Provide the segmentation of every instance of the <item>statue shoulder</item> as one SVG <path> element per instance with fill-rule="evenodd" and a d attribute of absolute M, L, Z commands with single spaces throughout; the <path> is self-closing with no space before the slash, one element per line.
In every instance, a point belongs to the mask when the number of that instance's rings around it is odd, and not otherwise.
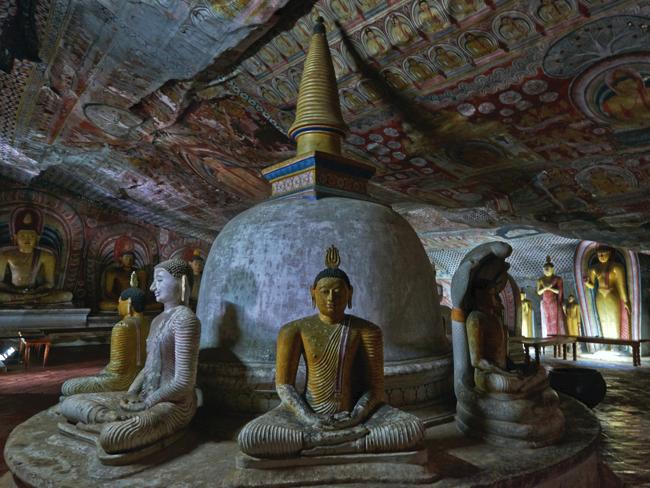
<path fill-rule="evenodd" d="M 57 261 L 53 252 L 47 249 L 41 248 L 37 248 L 40 253 L 40 259 L 43 261 Z"/>
<path fill-rule="evenodd" d="M 280 336 L 287 337 L 292 336 L 298 333 L 305 327 L 314 322 L 314 316 L 309 316 L 289 322 L 281 326 L 279 333 Z"/>
<path fill-rule="evenodd" d="M 171 318 L 175 325 L 184 324 L 189 324 L 194 325 L 200 327 L 200 323 L 196 314 L 188 307 L 180 304 L 174 312 Z"/>
<path fill-rule="evenodd" d="M 129 328 L 136 327 L 141 324 L 141 320 L 136 317 L 128 316 L 116 323 L 114 327 Z"/>
<path fill-rule="evenodd" d="M 352 315 L 350 315 L 350 327 L 361 331 L 374 332 L 381 334 L 382 330 L 378 325 L 371 322 L 365 319 Z"/>
<path fill-rule="evenodd" d="M 484 323 L 488 320 L 488 316 L 484 312 L 475 310 L 468 315 L 466 319 L 466 326 L 478 326 Z"/>

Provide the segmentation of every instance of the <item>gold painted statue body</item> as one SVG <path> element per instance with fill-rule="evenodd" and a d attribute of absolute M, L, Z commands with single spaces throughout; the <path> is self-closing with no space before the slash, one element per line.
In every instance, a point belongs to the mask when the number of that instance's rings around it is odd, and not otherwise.
<path fill-rule="evenodd" d="M 589 268 L 585 286 L 590 289 L 594 289 L 598 285 L 595 299 L 597 312 L 603 336 L 611 338 L 630 338 L 630 304 L 627 293 L 625 267 L 611 260 L 612 248 L 600 247 L 597 251 L 598 263 Z"/>
<path fill-rule="evenodd" d="M 525 292 L 521 292 L 520 299 L 521 297 L 521 304 L 522 326 L 522 335 L 525 337 L 533 337 L 534 332 L 533 329 L 533 312 L 532 303 L 526 296 Z"/>
<path fill-rule="evenodd" d="M 27 209 L 17 213 L 17 221 L 14 225 L 16 247 L 0 253 L 0 303 L 6 306 L 17 305 L 39 305 L 68 303 L 72 301 L 72 293 L 55 289 L 55 283 L 56 257 L 52 252 L 36 247 L 40 236 L 37 230 L 36 214 Z M 7 282 L 2 281 L 8 269 L 11 274 L 11 280 Z"/>
<path fill-rule="evenodd" d="M 570 294 L 568 298 L 568 302 L 566 306 L 567 334 L 571 336 L 579 336 L 580 334 L 581 317 L 580 306 L 575 300 L 574 294 Z"/>
<path fill-rule="evenodd" d="M 69 379 L 63 383 L 61 391 L 64 396 L 74 395 L 80 393 L 93 393 L 115 391 L 126 391 L 132 383 L 144 365 L 146 356 L 146 341 L 149 331 L 149 322 L 143 315 L 145 296 L 144 292 L 137 287 L 137 281 L 133 272 L 131 287 L 123 291 L 118 302 L 117 310 L 121 317 L 120 321 L 114 325 L 111 333 L 110 358 L 108 365 L 96 375 Z"/>
<path fill-rule="evenodd" d="M 136 269 L 135 264 L 135 255 L 131 252 L 124 252 L 120 257 L 120 264 L 111 266 L 104 273 L 102 288 L 102 299 L 99 304 L 99 309 L 103 311 L 115 311 L 117 306 L 117 301 L 122 291 L 128 289 L 132 273 L 136 272 L 138 277 L 138 281 L 146 286 L 147 279 L 146 272 Z"/>
<path fill-rule="evenodd" d="M 338 269 L 338 252 L 333 247 L 328 250 L 328 268 L 318 275 L 311 290 L 312 298 L 320 313 L 284 325 L 279 332 L 276 359 L 276 390 L 281 400 L 280 406 L 246 425 L 240 434 L 238 440 L 241 450 L 249 455 L 261 458 L 275 458 L 329 454 L 400 451 L 413 449 L 422 441 L 423 427 L 416 417 L 384 404 L 383 343 L 381 330 L 378 326 L 360 318 L 344 313 L 352 298 L 352 289 L 346 274 Z M 302 355 L 307 371 L 306 391 L 299 393 L 295 386 L 297 370 Z"/>

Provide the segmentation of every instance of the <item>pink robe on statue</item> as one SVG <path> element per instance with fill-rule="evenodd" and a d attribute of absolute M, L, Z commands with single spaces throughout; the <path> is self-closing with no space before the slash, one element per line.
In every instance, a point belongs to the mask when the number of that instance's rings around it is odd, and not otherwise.
<path fill-rule="evenodd" d="M 559 290 L 559 295 L 547 290 L 542 294 L 541 305 L 542 331 L 544 336 L 557 335 L 565 335 L 565 321 L 564 312 L 562 307 L 563 301 L 563 280 L 558 276 L 552 276 L 551 286 Z"/>

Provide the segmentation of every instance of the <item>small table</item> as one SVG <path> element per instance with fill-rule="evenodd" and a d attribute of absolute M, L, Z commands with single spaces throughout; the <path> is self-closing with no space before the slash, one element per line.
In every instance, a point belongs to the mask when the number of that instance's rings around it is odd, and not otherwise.
<path fill-rule="evenodd" d="M 511 339 L 524 345 L 526 364 L 530 364 L 530 347 L 532 346 L 535 351 L 535 363 L 539 365 L 540 361 L 540 351 L 547 346 L 554 346 L 554 357 L 558 357 L 560 349 L 560 345 L 562 347 L 563 359 L 567 360 L 567 347 L 570 343 L 572 347 L 573 362 L 577 360 L 576 338 L 568 336 L 556 336 L 552 337 L 538 337 L 540 338 L 516 337 Z"/>
<path fill-rule="evenodd" d="M 26 337 L 20 336 L 20 351 L 23 355 L 24 368 L 29 368 L 30 352 L 32 347 L 36 348 L 36 353 L 39 354 L 44 346 L 43 359 L 43 367 L 45 367 L 47 362 L 51 345 L 51 337 L 44 337 L 28 338 Z"/>

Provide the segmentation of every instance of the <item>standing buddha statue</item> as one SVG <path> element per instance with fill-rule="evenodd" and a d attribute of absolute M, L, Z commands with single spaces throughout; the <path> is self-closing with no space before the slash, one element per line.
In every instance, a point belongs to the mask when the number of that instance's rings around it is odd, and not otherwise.
<path fill-rule="evenodd" d="M 201 280 L 204 267 L 204 260 L 200 253 L 200 249 L 194 250 L 193 255 L 189 263 L 193 271 L 193 283 L 190 295 L 190 304 L 191 308 L 196 309 L 196 307 L 200 290 Z"/>
<path fill-rule="evenodd" d="M 588 277 L 584 284 L 587 288 L 596 290 L 595 297 L 596 307 L 603 337 L 627 339 L 631 338 L 630 325 L 630 304 L 627 293 L 625 269 L 623 265 L 612 261 L 612 248 L 604 246 L 599 246 L 596 251 L 598 262 L 588 269 Z"/>
<path fill-rule="evenodd" d="M 90 436 L 95 436 L 100 460 L 108 464 L 124 464 L 135 461 L 144 452 L 148 454 L 169 444 L 170 440 L 181 434 L 193 418 L 197 408 L 197 399 L 195 388 L 199 348 L 200 324 L 194 312 L 187 306 L 192 280 L 192 269 L 183 259 L 171 259 L 157 265 L 154 269 L 154 278 L 151 288 L 158 302 L 164 305 L 164 311 L 153 319 L 147 341 L 147 354 L 144 367 L 131 384 L 127 392 L 88 393 L 69 396 L 59 406 L 60 412 L 69 422 L 58 425 L 63 433 L 87 441 Z"/>
<path fill-rule="evenodd" d="M 541 296 L 542 336 L 545 337 L 551 335 L 560 335 L 564 333 L 563 291 L 563 279 L 554 274 L 554 265 L 551 261 L 551 257 L 547 255 L 546 262 L 543 267 L 543 276 L 537 280 L 537 294 Z"/>
<path fill-rule="evenodd" d="M 521 308 L 522 326 L 521 328 L 523 337 L 533 337 L 534 333 L 533 324 L 533 313 L 532 302 L 527 298 L 526 294 L 523 290 L 520 294 L 521 304 Z"/>
<path fill-rule="evenodd" d="M 565 308 L 567 328 L 567 334 L 571 336 L 579 336 L 580 334 L 581 317 L 580 306 L 576 301 L 574 295 L 570 294 L 568 298 L 568 302 Z"/>
<path fill-rule="evenodd" d="M 121 319 L 113 328 L 111 333 L 110 358 L 108 365 L 96 375 L 69 379 L 64 382 L 61 389 L 62 395 L 67 396 L 82 393 L 92 393 L 112 391 L 123 391 L 127 390 L 144 365 L 146 354 L 146 341 L 149 330 L 149 320 L 145 318 L 143 314 L 145 305 L 146 295 L 138 286 L 136 273 L 132 272 L 131 286 L 122 292 L 118 301 L 117 309 Z"/>
<path fill-rule="evenodd" d="M 312 300 L 319 313 L 285 324 L 280 330 L 277 342 L 276 365 L 276 390 L 281 402 L 278 407 L 248 423 L 239 434 L 239 446 L 244 453 L 257 458 L 281 458 L 335 454 L 392 452 L 416 449 L 423 439 L 423 426 L 417 417 L 384 404 L 383 348 L 382 331 L 378 326 L 358 317 L 346 314 L 345 309 L 351 305 L 353 288 L 346 273 L 338 267 L 340 261 L 338 251 L 333 245 L 326 252 L 326 268 L 317 275 L 311 289 Z M 301 394 L 296 387 L 296 376 L 301 357 L 305 360 L 307 375 L 306 389 Z"/>
<path fill-rule="evenodd" d="M 73 297 L 71 292 L 55 289 L 55 276 L 57 265 L 56 257 L 51 251 L 36 247 L 40 238 L 43 226 L 41 217 L 36 211 L 27 208 L 16 211 L 12 224 L 12 237 L 15 242 L 16 246 L 0 253 L 0 305 L 5 307 L 20 306 L 32 306 L 62 304 L 69 304 Z M 8 269 L 11 276 L 8 282 L 4 280 Z"/>

